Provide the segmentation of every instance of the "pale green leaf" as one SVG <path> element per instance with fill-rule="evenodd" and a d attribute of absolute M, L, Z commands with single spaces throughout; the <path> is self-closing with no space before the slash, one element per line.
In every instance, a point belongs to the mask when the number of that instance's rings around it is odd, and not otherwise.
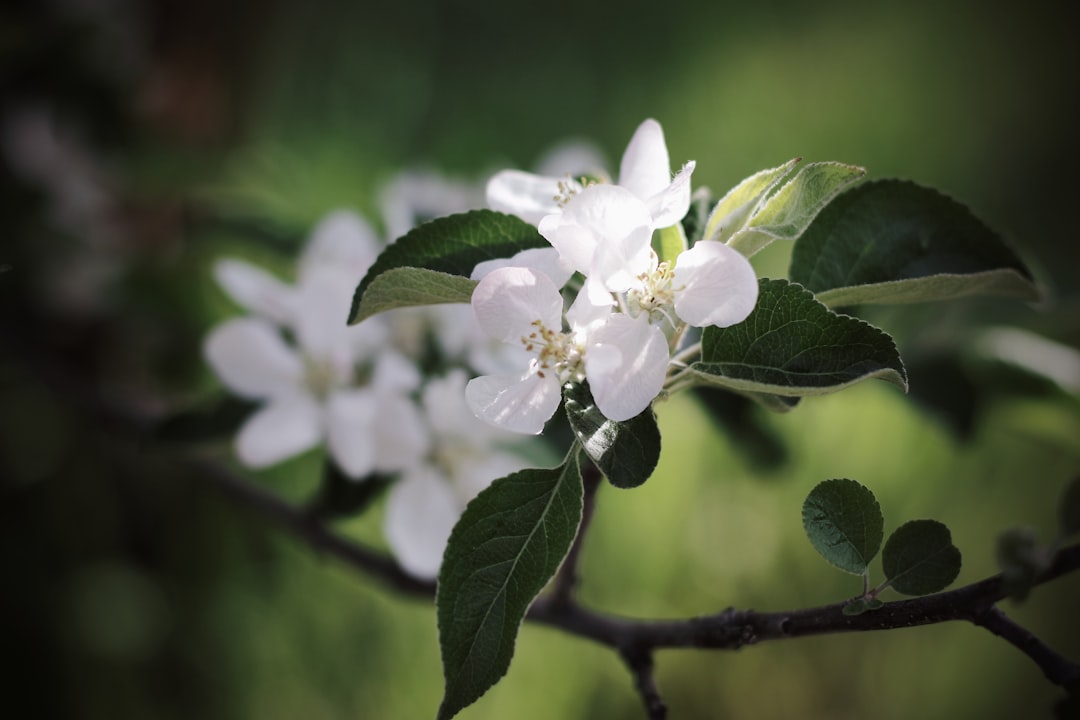
<path fill-rule="evenodd" d="M 842 570 L 857 575 L 865 574 L 868 565 L 880 548 L 884 530 L 883 518 L 878 502 L 870 490 L 855 481 L 846 479 L 835 479 L 821 482 L 810 493 L 803 504 L 802 515 L 804 529 L 813 546 L 829 563 Z"/>
<path fill-rule="evenodd" d="M 680 253 L 687 249 L 687 239 L 682 224 L 677 223 L 668 227 L 655 230 L 652 239 L 652 246 L 660 261 L 674 262 Z"/>
<path fill-rule="evenodd" d="M 796 240 L 807 229 L 818 214 L 840 193 L 865 175 L 865 168 L 834 162 L 820 162 L 806 165 L 790 180 L 763 201 L 744 228 L 734 234 L 727 243 L 748 258 L 776 240 Z"/>
<path fill-rule="evenodd" d="M 1035 301 L 1040 297 L 1029 270 L 1001 237 L 976 218 L 968 208 L 934 190 L 905 181 L 883 180 L 863 184 L 841 195 L 823 211 L 794 246 L 789 276 L 817 294 L 818 299 L 832 307 L 866 303 L 906 303 L 932 301 L 975 295 L 997 295 Z"/>
<path fill-rule="evenodd" d="M 802 158 L 795 158 L 778 167 L 761 171 L 744 179 L 727 193 L 714 207 L 706 223 L 702 238 L 726 243 L 734 233 L 743 228 L 755 210 L 770 191 L 800 162 Z"/>
<path fill-rule="evenodd" d="M 504 675 L 512 658 L 516 637 L 528 607 L 554 574 L 568 552 L 580 524 L 583 500 L 578 450 L 576 446 L 562 466 L 549 470 L 525 470 L 495 481 L 469 504 L 449 538 L 439 577 L 436 600 L 439 635 L 446 689 L 437 717 L 446 720 L 476 700 Z"/>
<path fill-rule="evenodd" d="M 762 279 L 757 306 L 745 321 L 729 328 L 708 327 L 703 331 L 701 360 L 689 366 L 698 381 L 749 393 L 788 396 L 804 396 L 831 393 L 866 379 L 879 378 L 906 389 L 907 383 L 905 370 L 892 339 L 881 330 L 861 320 L 833 312 L 815 300 L 811 292 L 787 281 Z"/>
<path fill-rule="evenodd" d="M 942 590 L 955 580 L 961 568 L 961 552 L 952 543 L 950 530 L 942 523 L 932 520 L 914 520 L 901 525 L 887 540 L 882 552 L 883 569 L 889 585 L 899 592 L 908 595 L 924 595 Z"/>
<path fill-rule="evenodd" d="M 373 315 L 396 308 L 448 303 L 469 303 L 477 282 L 465 277 L 416 267 L 400 267 L 391 269 L 377 276 L 367 287 L 355 312 L 354 321 L 359 322 Z"/>

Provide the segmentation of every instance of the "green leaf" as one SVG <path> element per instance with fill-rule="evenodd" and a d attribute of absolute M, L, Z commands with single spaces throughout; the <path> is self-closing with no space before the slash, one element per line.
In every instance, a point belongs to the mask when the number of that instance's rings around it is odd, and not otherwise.
<path fill-rule="evenodd" d="M 384 250 L 357 287 L 349 317 L 350 325 L 362 320 L 360 313 L 362 301 L 371 284 L 381 275 L 397 268 L 420 268 L 468 278 L 477 264 L 483 261 L 509 257 L 522 250 L 549 246 L 535 227 L 514 216 L 488 210 L 477 210 L 438 218 L 414 229 Z"/>
<path fill-rule="evenodd" d="M 829 563 L 842 570 L 857 575 L 865 574 L 869 564 L 880 548 L 884 530 L 883 517 L 878 503 L 872 491 L 855 481 L 846 479 L 834 479 L 821 482 L 810 493 L 803 504 L 802 517 L 805 531 L 813 546 Z"/>
<path fill-rule="evenodd" d="M 834 162 L 820 162 L 806 165 L 789 181 L 766 199 L 750 219 L 745 228 L 735 233 L 727 243 L 748 258 L 775 240 L 797 240 L 819 213 L 843 190 L 862 179 L 866 171 L 861 167 Z"/>
<path fill-rule="evenodd" d="M 448 303 L 469 303 L 477 282 L 466 277 L 421 268 L 403 267 L 388 270 L 377 277 L 368 285 L 355 312 L 355 322 L 359 322 L 373 315 L 395 308 Z"/>
<path fill-rule="evenodd" d="M 575 446 L 563 466 L 549 470 L 525 470 L 495 481 L 469 504 L 450 536 L 439 577 L 436 600 L 439 635 L 446 689 L 437 718 L 446 720 L 476 700 L 504 675 L 512 658 L 517 632 L 530 604 L 558 569 L 574 539 L 582 515 L 582 486 L 578 451 Z"/>
<path fill-rule="evenodd" d="M 699 381 L 745 392 L 789 396 L 806 396 L 834 392 L 867 378 L 881 378 L 906 390 L 906 374 L 895 345 L 887 334 L 864 321 L 835 313 L 820 303 L 804 288 L 784 280 L 761 279 L 757 306 L 745 321 L 729 328 L 708 327 L 703 331 L 701 361 L 689 366 Z"/>
<path fill-rule="evenodd" d="M 684 229 L 681 224 L 676 223 L 668 227 L 655 230 L 652 239 L 652 246 L 661 262 L 666 261 L 673 263 L 681 252 L 687 249 L 687 240 Z"/>
<path fill-rule="evenodd" d="M 961 553 L 952 543 L 950 530 L 942 523 L 932 520 L 914 520 L 901 525 L 886 541 L 882 554 L 883 567 L 887 580 L 886 585 L 890 585 L 898 592 L 909 595 L 924 595 L 942 590 L 955 580 L 961 567 Z"/>
<path fill-rule="evenodd" d="M 596 406 L 587 383 L 567 383 L 563 388 L 567 418 L 586 453 L 613 485 L 622 488 L 636 487 L 644 483 L 651 475 L 659 460 L 661 445 L 661 437 L 651 405 L 636 417 L 619 423 L 606 418 Z"/>
<path fill-rule="evenodd" d="M 863 184 L 839 196 L 814 222 L 794 246 L 789 276 L 817 294 L 821 301 L 832 307 L 862 303 L 911 303 L 986 294 L 1006 296 L 1035 301 L 1040 297 L 1029 270 L 1001 238 L 973 215 L 968 208 L 934 190 L 905 181 L 883 180 Z"/>
<path fill-rule="evenodd" d="M 703 238 L 726 243 L 735 233 L 743 228 L 762 200 L 802 159 L 796 158 L 778 167 L 761 171 L 743 180 L 728 192 L 714 207 L 706 223 Z"/>
<path fill-rule="evenodd" d="M 860 597 L 852 600 L 842 608 L 842 614 L 849 616 L 853 616 L 862 614 L 866 612 L 878 609 L 883 606 L 883 602 L 876 598 L 870 597 L 868 598 Z"/>
<path fill-rule="evenodd" d="M 1080 476 L 1076 476 L 1068 485 L 1063 495 L 1060 513 L 1062 537 L 1067 537 L 1080 532 Z"/>

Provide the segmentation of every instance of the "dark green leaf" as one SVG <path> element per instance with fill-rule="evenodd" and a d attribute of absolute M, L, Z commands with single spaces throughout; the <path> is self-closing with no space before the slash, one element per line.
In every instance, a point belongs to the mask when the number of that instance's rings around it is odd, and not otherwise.
<path fill-rule="evenodd" d="M 922 595 L 942 590 L 954 581 L 959 573 L 961 565 L 961 553 L 952 543 L 950 530 L 942 523 L 932 520 L 913 520 L 899 527 L 888 539 L 882 552 L 883 568 L 889 584 L 897 591 L 909 595 Z"/>
<path fill-rule="evenodd" d="M 374 279 L 368 286 L 355 313 L 355 322 L 359 322 L 373 315 L 395 308 L 448 303 L 469 303 L 477 282 L 469 278 L 421 268 L 406 267 L 388 270 Z"/>
<path fill-rule="evenodd" d="M 514 216 L 487 210 L 476 210 L 469 212 L 438 218 L 415 228 L 384 250 L 357 287 L 349 317 L 350 324 L 358 322 L 361 303 L 365 293 L 377 277 L 393 269 L 409 267 L 425 269 L 468 278 L 478 262 L 509 257 L 522 250 L 549 246 L 534 227 Z"/>
<path fill-rule="evenodd" d="M 451 535 L 440 572 L 436 599 L 439 634 L 446 689 L 437 718 L 447 720 L 480 697 L 504 675 L 511 661 L 518 629 L 530 604 L 555 573 L 570 548 L 582 516 L 582 487 L 578 450 L 574 449 L 563 466 L 550 470 L 527 470 L 499 479 L 479 494 L 467 507 Z"/>
<path fill-rule="evenodd" d="M 745 321 L 729 328 L 708 327 L 703 331 L 701 361 L 690 366 L 700 381 L 745 392 L 789 396 L 817 395 L 836 391 L 867 378 L 881 378 L 906 390 L 906 373 L 894 343 L 885 332 L 861 320 L 833 312 L 815 300 L 813 294 L 802 287 L 783 280 L 761 279 L 758 305 Z"/>
<path fill-rule="evenodd" d="M 567 383 L 563 389 L 565 408 L 569 422 L 586 453 L 613 485 L 622 488 L 638 487 L 650 477 L 659 460 L 661 445 L 661 437 L 651 405 L 629 421 L 615 422 L 605 417 L 595 405 L 587 383 Z"/>
<path fill-rule="evenodd" d="M 1067 537 L 1080 532 L 1080 475 L 1073 478 L 1067 487 L 1063 496 L 1060 515 L 1062 536 Z"/>
<path fill-rule="evenodd" d="M 868 565 L 880 548 L 883 535 L 883 518 L 878 502 L 871 491 L 857 482 L 846 479 L 834 479 L 821 482 L 810 493 L 803 504 L 802 517 L 805 531 L 812 544 L 825 559 L 837 568 L 856 575 L 865 574 Z"/>
<path fill-rule="evenodd" d="M 832 307 L 862 303 L 901 303 L 929 301 L 986 293 L 1037 301 L 1039 293 L 1027 268 L 1010 248 L 964 206 L 938 192 L 906 181 L 882 180 L 861 185 L 834 199 L 795 244 L 789 276 L 816 293 L 821 301 Z"/>

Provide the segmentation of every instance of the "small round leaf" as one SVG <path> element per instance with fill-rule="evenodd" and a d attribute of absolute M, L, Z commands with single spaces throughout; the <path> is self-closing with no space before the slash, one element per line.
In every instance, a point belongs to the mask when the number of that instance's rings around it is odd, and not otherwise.
<path fill-rule="evenodd" d="M 871 491 L 857 482 L 846 479 L 835 479 L 822 482 L 811 491 L 803 505 L 802 515 L 804 528 L 812 545 L 829 563 L 844 571 L 859 575 L 865 573 L 868 565 L 880 548 L 883 535 L 883 519 L 878 502 Z"/>
<path fill-rule="evenodd" d="M 883 568 L 889 584 L 898 592 L 909 595 L 924 595 L 942 590 L 955 580 L 961 567 L 961 553 L 952 543 L 950 530 L 942 523 L 932 520 L 913 520 L 899 527 L 886 541 L 882 554 Z"/>

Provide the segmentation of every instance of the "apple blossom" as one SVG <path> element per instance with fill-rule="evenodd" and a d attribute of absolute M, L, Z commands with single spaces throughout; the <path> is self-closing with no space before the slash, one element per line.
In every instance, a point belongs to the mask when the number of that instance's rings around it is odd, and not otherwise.
<path fill-rule="evenodd" d="M 466 400 L 476 415 L 494 425 L 521 433 L 538 434 L 560 404 L 562 384 L 587 380 L 599 388 L 598 409 L 613 421 L 627 420 L 645 410 L 661 389 L 666 375 L 668 352 L 664 334 L 644 318 L 640 320 L 612 313 L 609 305 L 592 304 L 588 294 L 582 291 L 566 316 L 571 329 L 563 331 L 563 298 L 549 277 L 531 268 L 496 268 L 478 283 L 471 302 L 482 330 L 505 343 L 520 346 L 529 364 L 524 374 L 479 376 L 466 385 Z M 636 392 L 619 392 L 621 386 L 634 387 Z"/>
<path fill-rule="evenodd" d="M 508 444 L 517 437 L 478 420 L 467 407 L 464 393 L 467 377 L 463 369 L 454 368 L 444 376 L 429 381 L 422 390 L 421 405 L 432 439 L 431 449 L 424 461 L 405 471 L 390 489 L 387 500 L 384 530 L 390 548 L 404 569 L 417 577 L 434 578 L 438 573 L 445 547 L 452 529 L 469 501 L 494 480 L 525 468 L 527 464 L 523 458 L 507 449 Z"/>
<path fill-rule="evenodd" d="M 636 130 L 621 159 L 618 183 L 644 203 L 651 219 L 650 230 L 667 227 L 679 222 L 690 208 L 690 177 L 696 164 L 692 161 L 686 163 L 672 179 L 670 172 L 670 161 L 661 125 L 656 121 L 648 118 Z M 486 191 L 488 206 L 492 209 L 516 215 L 533 224 L 539 223 L 545 216 L 556 214 L 575 195 L 585 187 L 570 175 L 561 178 L 506 169 L 489 179 Z"/>

